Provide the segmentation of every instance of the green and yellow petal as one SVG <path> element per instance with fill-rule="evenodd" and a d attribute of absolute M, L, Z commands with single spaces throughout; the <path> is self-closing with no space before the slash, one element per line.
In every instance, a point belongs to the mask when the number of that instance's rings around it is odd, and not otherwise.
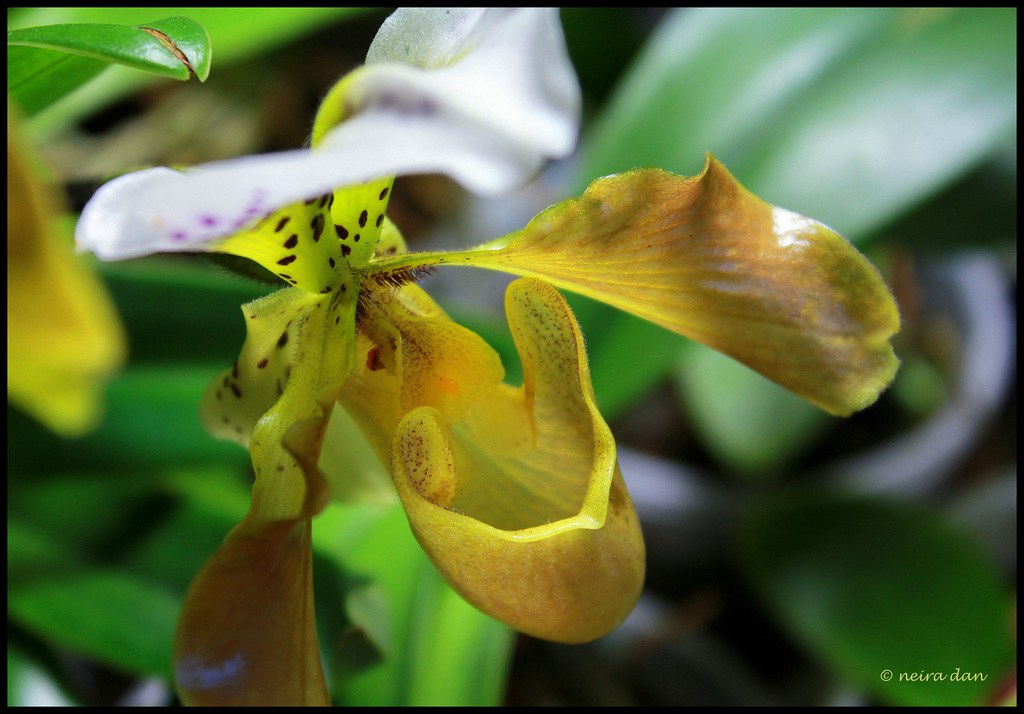
<path fill-rule="evenodd" d="M 361 269 L 370 261 L 384 225 L 393 177 L 385 177 L 354 186 L 345 187 L 312 199 L 281 208 L 266 216 L 254 226 L 209 245 L 208 250 L 241 256 L 253 260 L 288 283 L 314 294 L 329 294 L 344 284 L 351 289 L 357 281 L 352 272 Z"/>
<path fill-rule="evenodd" d="M 872 403 L 892 379 L 899 364 L 889 341 L 900 325 L 896 302 L 877 271 L 850 243 L 823 224 L 766 203 L 744 189 L 710 154 L 702 174 L 688 179 L 657 169 L 639 169 L 595 181 L 581 197 L 558 204 L 539 214 L 525 229 L 471 251 L 445 254 L 411 254 L 380 260 L 373 269 L 386 270 L 428 264 L 471 265 L 544 278 L 556 285 L 601 300 L 722 351 L 833 414 L 847 415 Z"/>
<path fill-rule="evenodd" d="M 364 318 L 359 363 L 339 398 L 392 467 L 392 475 L 416 537 L 447 580 L 472 604 L 523 632 L 556 641 L 583 642 L 602 636 L 618 625 L 634 605 L 643 583 L 644 549 L 636 515 L 616 465 L 614 442 L 594 403 L 582 337 L 567 305 L 555 289 L 540 280 L 518 280 L 509 288 L 505 306 L 524 368 L 525 382 L 519 389 L 501 383 L 503 372 L 496 355 L 478 336 L 450 322 L 419 290 L 407 286 Z"/>
<path fill-rule="evenodd" d="M 200 573 L 187 594 L 175 639 L 175 670 L 179 693 L 188 704 L 329 704 L 320 662 L 313 607 L 310 534 L 311 520 L 326 504 L 329 492 L 317 465 L 338 389 L 352 367 L 354 346 L 355 292 L 346 290 L 320 296 L 289 288 L 243 307 L 249 334 L 239 360 L 212 383 L 202 403 L 203 419 L 218 435 L 248 444 L 255 472 L 251 509 Z"/>

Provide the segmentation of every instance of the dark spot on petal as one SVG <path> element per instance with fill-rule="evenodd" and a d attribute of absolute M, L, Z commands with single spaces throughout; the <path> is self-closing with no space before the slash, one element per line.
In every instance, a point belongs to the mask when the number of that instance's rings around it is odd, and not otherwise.
<path fill-rule="evenodd" d="M 263 369 L 267 366 L 268 362 L 268 358 L 264 358 L 259 362 L 258 362 L 257 366 L 259 369 Z"/>
<path fill-rule="evenodd" d="M 384 200 L 388 193 L 389 189 L 388 187 L 385 187 L 381 192 L 379 196 L 379 200 Z"/>
<path fill-rule="evenodd" d="M 224 387 L 228 387 L 229 385 L 229 378 L 226 376 L 223 381 L 223 385 Z"/>
<path fill-rule="evenodd" d="M 375 346 L 368 352 L 366 365 L 369 370 L 374 371 L 378 371 L 384 368 L 385 366 L 380 357 L 380 351 L 379 347 Z"/>
<path fill-rule="evenodd" d="M 325 223 L 325 216 L 322 214 L 318 214 L 311 220 L 311 227 L 313 231 L 313 238 L 314 242 L 318 242 L 321 235 L 324 229 Z"/>
<path fill-rule="evenodd" d="M 351 252 L 351 247 L 345 244 L 342 244 L 341 247 L 343 256 L 347 257 Z"/>
<path fill-rule="evenodd" d="M 376 227 L 381 227 L 384 220 L 384 214 L 380 214 L 382 215 L 379 215 L 376 221 Z"/>
<path fill-rule="evenodd" d="M 321 292 L 325 294 L 328 293 L 332 292 L 332 288 L 329 286 L 322 290 Z"/>
<path fill-rule="evenodd" d="M 335 224 L 335 229 L 339 239 L 344 240 L 348 237 L 349 233 L 343 226 Z"/>
<path fill-rule="evenodd" d="M 283 390 L 282 385 L 280 379 L 276 379 L 276 393 L 278 397 L 282 396 L 283 394 Z"/>
<path fill-rule="evenodd" d="M 287 344 L 288 338 L 288 333 L 286 329 L 280 337 L 277 343 L 277 348 L 283 348 Z"/>
<path fill-rule="evenodd" d="M 283 244 L 285 248 L 290 249 L 295 248 L 298 242 L 298 234 L 294 234 Z"/>
<path fill-rule="evenodd" d="M 361 228 L 365 227 L 368 217 L 368 212 L 364 209 L 359 216 L 359 224 Z"/>
<path fill-rule="evenodd" d="M 333 258 L 331 257 L 329 257 L 329 264 L 331 268 L 335 268 L 336 266 L 336 264 Z"/>
<path fill-rule="evenodd" d="M 292 276 L 288 275 L 289 274 L 278 273 L 279 277 L 281 277 L 284 279 L 289 280 L 293 280 Z"/>
<path fill-rule="evenodd" d="M 319 203 L 319 207 L 322 208 L 326 205 L 329 199 L 330 194 L 324 194 L 320 199 Z"/>
<path fill-rule="evenodd" d="M 359 242 L 361 236 L 358 232 L 357 234 L 355 234 L 353 239 L 355 243 L 356 242 Z"/>
<path fill-rule="evenodd" d="M 315 197 L 308 199 L 304 200 L 304 204 L 307 205 L 311 205 L 317 201 L 319 197 Z"/>
<path fill-rule="evenodd" d="M 335 322 L 336 325 L 339 324 L 340 320 L 340 316 L 337 316 Z M 219 391 L 218 394 L 219 396 Z"/>
<path fill-rule="evenodd" d="M 332 191 L 329 195 L 328 203 L 327 207 L 329 211 L 333 206 L 334 200 L 334 194 Z"/>
<path fill-rule="evenodd" d="M 212 227 L 218 223 L 218 217 L 210 215 L 200 217 L 200 223 L 205 226 Z"/>
<path fill-rule="evenodd" d="M 177 231 L 172 233 L 170 237 L 176 241 L 182 241 L 186 239 L 187 235 L 184 231 Z"/>
<path fill-rule="evenodd" d="M 230 424 L 230 421 L 227 416 L 222 416 L 222 422 L 225 424 Z"/>
<path fill-rule="evenodd" d="M 341 287 L 341 292 L 345 292 L 347 288 L 347 285 L 343 284 Z"/>
<path fill-rule="evenodd" d="M 239 426 L 237 424 L 234 428 L 235 431 L 240 437 L 243 433 L 243 429 Z"/>
<path fill-rule="evenodd" d="M 238 361 L 236 360 L 233 365 L 232 374 L 232 376 L 236 379 L 238 379 L 239 375 L 238 365 Z"/>
<path fill-rule="evenodd" d="M 242 394 L 240 390 L 236 384 L 232 383 L 231 386 L 232 392 L 234 393 L 235 397 L 241 399 L 242 395 Z"/>
<path fill-rule="evenodd" d="M 286 216 L 281 219 L 277 225 L 274 230 L 276 232 L 280 232 L 287 223 L 289 222 L 290 218 L 289 216 Z"/>
<path fill-rule="evenodd" d="M 297 259 L 297 255 L 291 255 L 277 261 L 277 264 L 282 265 L 287 265 L 291 263 Z"/>

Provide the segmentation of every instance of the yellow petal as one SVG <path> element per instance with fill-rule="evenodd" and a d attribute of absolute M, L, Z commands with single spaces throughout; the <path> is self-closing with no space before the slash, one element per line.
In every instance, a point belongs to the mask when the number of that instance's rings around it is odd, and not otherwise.
<path fill-rule="evenodd" d="M 540 280 L 517 280 L 507 292 L 506 308 L 524 369 L 524 385 L 519 390 L 500 383 L 502 371 L 492 350 L 474 335 L 429 307 L 424 293 L 407 288 L 398 293 L 417 293 L 376 316 L 378 324 L 364 328 L 371 341 L 365 365 L 361 359 L 340 398 L 384 457 L 390 454 L 392 475 L 417 538 L 447 580 L 472 604 L 523 632 L 556 641 L 583 642 L 602 636 L 618 625 L 634 605 L 643 583 L 644 548 L 636 516 L 615 462 L 615 443 L 594 404 L 582 337 L 566 303 L 554 288 Z"/>
<path fill-rule="evenodd" d="M 441 263 L 487 267 L 550 280 L 553 284 L 607 302 L 724 352 L 831 413 L 845 415 L 871 404 L 892 380 L 898 365 L 889 340 L 900 327 L 895 301 L 876 270 L 853 246 L 823 224 L 766 203 L 744 189 L 710 154 L 702 174 L 689 179 L 656 169 L 639 169 L 595 181 L 581 197 L 561 203 L 539 214 L 523 231 L 464 253 L 398 256 L 376 262 L 374 271 Z"/>
<path fill-rule="evenodd" d="M 57 222 L 60 212 L 55 195 L 33 174 L 23 150 L 23 141 L 16 136 L 15 120 L 8 109 L 8 399 L 55 431 L 66 436 L 80 435 L 94 426 L 99 419 L 102 383 L 122 364 L 125 352 L 124 337 L 117 315 L 100 281 L 75 260 L 69 242 L 63 246 Z"/>

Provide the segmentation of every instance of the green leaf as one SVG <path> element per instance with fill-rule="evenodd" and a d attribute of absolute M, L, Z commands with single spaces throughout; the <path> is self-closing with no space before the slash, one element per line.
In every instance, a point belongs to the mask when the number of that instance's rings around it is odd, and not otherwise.
<path fill-rule="evenodd" d="M 8 32 L 8 88 L 28 115 L 32 115 L 61 98 L 106 68 L 108 63 L 117 63 L 165 77 L 182 80 L 195 76 L 202 81 L 209 75 L 211 54 L 210 39 L 202 25 L 188 18 L 174 17 L 138 27 L 109 24 L 63 24 L 17 29 Z"/>
<path fill-rule="evenodd" d="M 685 409 L 702 438 L 702 442 L 719 462 L 742 474 L 749 480 L 759 480 L 769 477 L 820 436 L 831 420 L 828 414 L 721 353 L 695 345 L 693 349 L 682 349 L 675 377 Z"/>
<path fill-rule="evenodd" d="M 753 585 L 799 640 L 842 675 L 894 705 L 976 705 L 985 702 L 1013 670 L 1014 652 L 1011 634 L 1012 599 L 1003 580 L 977 546 L 948 523 L 931 514 L 880 500 L 806 494 L 789 498 L 761 504 L 749 517 L 740 536 L 741 559 Z M 908 682 L 908 676 L 939 672 L 945 679 Z M 951 681 L 952 674 L 985 675 L 971 681 Z"/>
<path fill-rule="evenodd" d="M 91 656 L 127 672 L 170 677 L 170 653 L 171 638 L 179 604 L 178 596 L 161 587 L 122 571 L 98 568 L 77 560 L 60 545 L 20 521 L 9 520 L 8 529 L 9 588 L 8 593 L 8 611 L 14 621 L 50 641 Z"/>
<path fill-rule="evenodd" d="M 684 174 L 693 173 L 709 149 L 729 164 L 756 147 L 757 140 L 779 111 L 817 81 L 821 81 L 844 56 L 879 32 L 893 12 L 888 10 L 836 9 L 718 9 L 683 9 L 667 15 L 650 38 L 584 141 L 585 161 L 578 185 L 582 188 L 590 178 L 648 165 Z"/>
<path fill-rule="evenodd" d="M 108 388 L 106 417 L 97 430 L 76 442 L 74 449 L 67 449 L 67 443 L 22 419 L 13 419 L 9 431 L 10 439 L 18 441 L 19 447 L 13 456 L 12 468 L 22 472 L 50 471 L 87 466 L 106 468 L 117 466 L 153 467 L 157 465 L 185 463 L 208 459 L 225 459 L 244 463 L 248 461 L 245 451 L 235 445 L 211 439 L 202 428 L 197 413 L 197 406 L 204 390 L 217 373 L 220 364 L 141 366 L 127 370 L 112 381 Z"/>
<path fill-rule="evenodd" d="M 747 188 L 772 203 L 824 221 L 850 239 L 860 239 L 980 161 L 1009 136 L 1016 121 L 1015 8 L 934 11 L 859 9 L 717 9 L 681 11 L 669 16 L 655 33 L 589 136 L 582 179 L 650 164 L 681 173 L 692 173 L 706 149 L 720 157 Z"/>
<path fill-rule="evenodd" d="M 871 234 L 981 162 L 1012 136 L 1016 125 L 1016 8 L 979 9 L 971 8 L 931 14 L 904 13 L 887 32 L 816 85 L 791 106 L 744 173 L 751 189 L 790 209 L 808 212 L 856 241 Z"/>
<path fill-rule="evenodd" d="M 514 633 L 466 603 L 443 581 L 411 534 L 403 508 L 397 505 L 385 508 L 331 506 L 315 521 L 314 540 L 321 552 L 332 551 L 347 571 L 362 574 L 371 580 L 376 591 L 349 605 L 349 615 L 357 625 L 364 629 L 372 642 L 382 647 L 383 662 L 356 674 L 344 670 L 332 686 L 335 702 L 353 705 L 496 705 L 503 696 Z"/>
<path fill-rule="evenodd" d="M 419 706 L 495 705 L 500 703 L 504 693 L 506 674 L 515 632 L 477 611 L 448 586 L 433 567 L 421 569 L 414 612 L 413 656 L 418 664 L 410 673 L 410 703 Z M 449 676 L 438 676 L 438 672 L 444 672 Z"/>
<path fill-rule="evenodd" d="M 23 8 L 9 13 L 8 28 L 15 28 L 62 23 L 105 23 L 153 26 L 153 17 L 185 14 L 205 27 L 216 50 L 219 67 L 260 54 L 302 35 L 344 18 L 367 12 L 363 9 L 326 7 L 315 8 L 295 7 L 249 9 L 233 7 L 195 8 L 50 7 L 46 8 Z M 154 75 L 138 73 L 117 65 L 91 83 L 89 93 L 77 93 L 37 118 L 33 128 L 45 133 L 53 131 L 73 120 L 135 91 L 156 79 Z"/>
<path fill-rule="evenodd" d="M 64 54 L 32 47 L 10 46 L 7 53 L 8 63 L 8 87 L 10 95 L 20 106 L 28 117 L 36 114 L 100 74 L 109 65 L 96 59 L 68 54 Z"/>
<path fill-rule="evenodd" d="M 367 9 L 338 7 L 271 7 L 252 9 L 237 7 L 160 8 L 146 7 L 39 7 L 19 10 L 9 18 L 9 27 L 23 27 L 64 23 L 97 23 L 154 26 L 151 21 L 154 16 L 186 15 L 205 27 L 217 51 L 218 63 L 235 61 L 262 53 L 307 32 L 324 26 L 342 17 L 351 17 L 366 13 Z"/>
<path fill-rule="evenodd" d="M 675 361 L 677 352 L 687 342 L 679 336 L 657 325 L 626 314 L 618 314 L 606 330 L 597 331 L 593 340 L 586 332 L 591 358 L 590 365 L 591 377 L 601 414 L 607 419 L 614 419 L 657 387 Z"/>

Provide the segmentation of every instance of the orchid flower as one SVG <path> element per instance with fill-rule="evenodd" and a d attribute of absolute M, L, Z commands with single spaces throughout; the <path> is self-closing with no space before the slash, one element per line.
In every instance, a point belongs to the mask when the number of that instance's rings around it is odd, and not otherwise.
<path fill-rule="evenodd" d="M 399 10 L 384 23 L 361 66 L 330 90 L 314 122 L 311 149 L 217 163 L 182 173 L 157 168 L 121 177 L 102 187 L 81 215 L 78 244 L 109 260 L 162 251 L 207 251 L 233 254 L 256 261 L 292 286 L 242 307 L 249 335 L 236 362 L 216 377 L 204 396 L 200 412 L 209 432 L 248 447 L 255 471 L 251 509 L 196 578 L 186 598 L 174 646 L 177 685 L 186 703 L 328 704 L 317 644 L 311 584 L 311 521 L 329 499 L 329 487 L 318 463 L 334 407 L 347 410 L 389 469 L 414 534 L 446 580 L 474 606 L 526 633 L 561 642 L 586 642 L 615 629 L 636 603 L 644 578 L 644 547 L 638 520 L 616 461 L 615 441 L 596 408 L 581 330 L 556 286 L 597 298 L 727 353 L 832 413 L 848 414 L 873 402 L 891 380 L 898 364 L 888 340 L 900 327 L 895 304 L 876 270 L 845 240 L 820 223 L 766 204 L 748 192 L 710 155 L 700 176 L 685 178 L 656 169 L 639 169 L 596 180 L 582 196 L 546 209 L 520 231 L 465 252 L 411 253 L 385 213 L 395 174 L 442 172 L 483 195 L 508 190 L 529 180 L 547 159 L 572 153 L 579 123 L 580 95 L 555 10 Z M 442 265 L 484 267 L 518 274 L 506 293 L 507 318 L 524 368 L 523 386 L 504 385 L 500 358 L 480 337 L 453 322 L 415 282 L 423 271 Z"/>

